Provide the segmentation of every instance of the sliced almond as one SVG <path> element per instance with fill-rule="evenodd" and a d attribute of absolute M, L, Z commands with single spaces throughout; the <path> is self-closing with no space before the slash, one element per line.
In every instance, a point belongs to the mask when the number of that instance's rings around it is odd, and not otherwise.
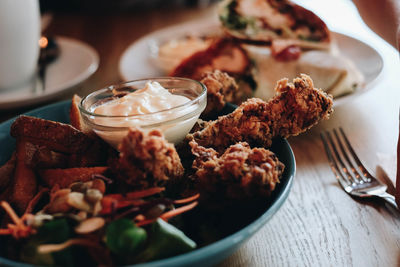
<path fill-rule="evenodd" d="M 51 194 L 51 199 L 50 203 L 43 209 L 48 213 L 50 214 L 59 213 L 66 213 L 70 211 L 71 207 L 68 202 L 69 195 L 72 191 L 69 189 L 63 189 L 56 191 Z"/>
<path fill-rule="evenodd" d="M 94 204 L 98 202 L 102 199 L 103 196 L 101 192 L 97 189 L 89 189 L 86 191 L 85 198 L 84 196 L 85 201 L 91 204 Z"/>
<path fill-rule="evenodd" d="M 69 205 L 79 210 L 90 212 L 91 212 L 92 208 L 90 204 L 87 203 L 84 199 L 84 194 L 77 192 L 71 192 L 68 197 L 68 201 L 67 201 Z"/>
<path fill-rule="evenodd" d="M 88 186 L 92 189 L 96 189 L 100 191 L 103 195 L 105 193 L 106 187 L 104 181 L 100 179 L 95 179 L 93 180 L 92 180 L 88 182 L 87 181 Z"/>
<path fill-rule="evenodd" d="M 102 211 L 102 206 L 100 201 L 98 201 L 98 202 L 94 204 L 93 212 L 93 216 L 95 216 L 100 213 L 101 209 Z"/>
<path fill-rule="evenodd" d="M 105 224 L 105 220 L 103 218 L 99 217 L 93 217 L 83 221 L 77 226 L 75 228 L 75 232 L 79 234 L 86 234 L 91 233 L 102 228 Z"/>

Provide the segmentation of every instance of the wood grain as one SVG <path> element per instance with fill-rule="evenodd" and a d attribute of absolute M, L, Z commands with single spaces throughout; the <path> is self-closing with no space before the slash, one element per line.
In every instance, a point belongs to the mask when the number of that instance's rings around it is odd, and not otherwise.
<path fill-rule="evenodd" d="M 392 210 L 380 201 L 360 201 L 350 197 L 338 185 L 327 161 L 319 135 L 321 131 L 340 126 L 345 130 L 361 159 L 373 174 L 377 161 L 376 151 L 389 154 L 396 152 L 398 119 L 398 104 L 390 106 L 381 104 L 390 102 L 389 98 L 393 94 L 399 99 L 398 81 L 385 88 L 385 94 L 373 92 L 359 100 L 337 108 L 329 121 L 324 122 L 303 135 L 289 139 L 296 158 L 297 172 L 292 190 L 287 201 L 267 225 L 234 255 L 221 264 L 221 266 L 400 266 L 400 214 Z"/>
<path fill-rule="evenodd" d="M 399 122 L 400 84 L 398 76 L 400 68 L 397 51 L 364 28 L 357 28 L 352 24 L 354 35 L 365 35 L 365 40 L 381 53 L 385 60 L 385 74 L 369 93 L 359 96 L 350 102 L 336 108 L 330 120 L 322 123 L 305 134 L 289 139 L 295 155 L 297 164 L 297 172 L 292 190 L 286 202 L 273 218 L 237 252 L 220 264 L 222 266 L 400 266 L 400 215 L 389 209 L 381 201 L 359 201 L 348 196 L 338 185 L 327 161 L 319 135 L 321 131 L 327 130 L 340 126 L 344 129 L 360 157 L 373 174 L 378 163 L 377 152 L 390 155 L 396 152 Z M 79 39 L 91 45 L 100 53 L 100 65 L 98 71 L 74 91 L 79 94 L 83 95 L 120 80 L 118 73 L 118 63 L 121 55 L 130 44 L 139 38 L 153 31 L 170 25 L 208 16 L 214 7 L 203 9 L 183 9 L 151 10 L 120 14 L 99 15 L 75 14 L 54 14 L 53 20 L 46 31 L 46 35 L 59 35 Z M 23 112 L 28 108 L 0 113 L 0 121 Z M 323 14 L 335 16 L 343 10 L 332 10 Z M 336 6 L 343 8 L 348 1 L 343 0 Z M 350 28 L 345 22 L 340 21 L 340 25 Z M 72 92 L 62 98 L 67 99 L 72 96 Z"/>

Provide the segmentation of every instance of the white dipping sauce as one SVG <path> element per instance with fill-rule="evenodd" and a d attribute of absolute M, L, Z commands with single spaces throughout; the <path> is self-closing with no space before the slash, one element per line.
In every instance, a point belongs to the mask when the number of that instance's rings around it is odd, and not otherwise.
<path fill-rule="evenodd" d="M 103 139 L 117 149 L 119 144 L 126 135 L 129 127 L 140 127 L 145 131 L 156 129 L 160 130 L 168 141 L 176 144 L 182 140 L 190 130 L 200 115 L 201 111 L 197 114 L 180 120 L 179 118 L 196 110 L 197 105 L 193 105 L 177 107 L 189 103 L 190 99 L 181 95 L 176 95 L 171 93 L 157 82 L 148 82 L 145 87 L 141 89 L 128 94 L 122 97 L 91 108 L 91 112 L 96 114 L 110 116 L 122 116 L 120 117 L 91 117 L 92 122 L 98 125 L 93 130 Z M 154 125 L 154 127 L 145 127 L 150 125 Z M 116 127 L 114 129 L 109 127 Z"/>

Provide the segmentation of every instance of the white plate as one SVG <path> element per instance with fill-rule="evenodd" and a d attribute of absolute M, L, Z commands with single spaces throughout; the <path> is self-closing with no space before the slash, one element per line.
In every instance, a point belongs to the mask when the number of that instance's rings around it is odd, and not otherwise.
<path fill-rule="evenodd" d="M 74 88 L 74 87 L 88 78 L 97 70 L 99 63 L 99 57 L 97 51 L 87 44 L 77 40 L 64 37 L 56 37 L 61 52 L 59 58 L 47 67 L 46 72 L 45 91 L 35 90 L 35 86 L 39 86 L 36 80 L 32 83 L 23 87 L 0 91 L 0 109 L 8 109 L 37 104 L 47 101 L 60 95 Z"/>
<path fill-rule="evenodd" d="M 154 64 L 154 48 L 159 44 L 171 39 L 195 33 L 200 35 L 214 32 L 219 30 L 219 26 L 217 22 L 213 21 L 208 21 L 200 20 L 165 28 L 145 36 L 135 42 L 128 47 L 122 55 L 119 64 L 119 71 L 121 78 L 127 81 L 140 78 L 163 76 L 167 75 Z M 335 98 L 334 106 L 337 106 L 372 89 L 382 74 L 383 65 L 383 58 L 374 48 L 359 40 L 340 33 L 333 32 L 333 37 L 337 40 L 337 44 L 342 54 L 352 60 L 359 69 L 365 75 L 365 86 L 356 90 L 354 93 Z"/>

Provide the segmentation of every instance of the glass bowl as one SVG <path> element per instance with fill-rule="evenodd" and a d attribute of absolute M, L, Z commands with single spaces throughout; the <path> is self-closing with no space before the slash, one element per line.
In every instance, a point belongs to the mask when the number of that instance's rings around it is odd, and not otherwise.
<path fill-rule="evenodd" d="M 84 123 L 99 136 L 115 148 L 117 148 L 122 139 L 125 137 L 130 127 L 139 127 L 145 131 L 150 131 L 156 129 L 160 130 L 169 142 L 176 144 L 183 140 L 184 138 L 191 129 L 205 108 L 207 92 L 205 85 L 197 81 L 185 78 L 165 77 L 159 78 L 150 78 L 135 80 L 114 85 L 95 91 L 82 99 L 79 105 L 79 109 Z M 127 115 L 103 115 L 94 112 L 95 108 L 108 102 L 116 100 L 128 94 L 144 88 L 148 82 L 157 82 L 172 94 L 188 97 L 189 101 L 177 106 L 171 108 L 145 114 Z"/>

